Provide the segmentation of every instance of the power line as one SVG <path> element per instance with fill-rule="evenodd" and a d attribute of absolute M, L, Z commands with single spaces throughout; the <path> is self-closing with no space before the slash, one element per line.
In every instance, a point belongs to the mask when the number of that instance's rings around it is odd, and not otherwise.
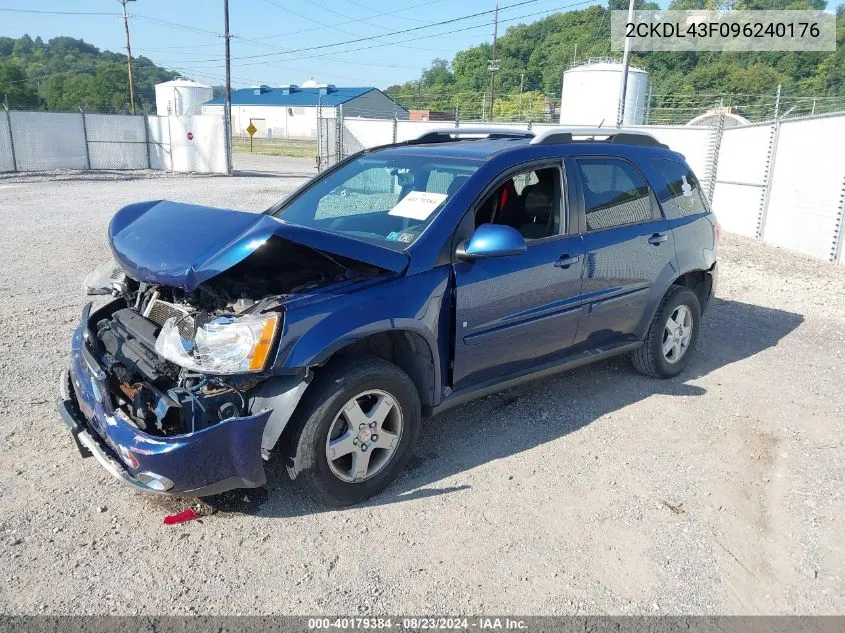
<path fill-rule="evenodd" d="M 21 9 L 0 7 L 0 11 L 20 13 L 35 14 L 66 15 L 108 16 L 115 16 L 119 17 L 120 13 L 110 12 L 88 12 L 66 11 L 35 10 L 31 9 Z"/>
<path fill-rule="evenodd" d="M 270 35 L 260 36 L 253 38 L 244 38 L 237 35 L 231 35 L 232 39 L 236 39 L 244 43 L 266 48 L 270 46 L 261 41 L 300 34 L 343 26 L 346 22 L 333 24 L 327 24 L 319 23 L 320 26 Z M 184 30 L 219 36 L 219 34 L 209 31 L 186 25 L 169 22 L 145 16 L 137 16 L 146 21 L 154 22 Z M 168 52 L 172 50 L 183 50 L 187 48 L 206 48 L 218 46 L 217 42 L 207 44 L 183 44 L 153 48 L 146 48 L 147 51 Z M 422 2 L 396 10 L 378 13 L 369 17 L 377 17 L 385 15 L 391 15 L 416 8 L 430 6 L 445 0 L 431 0 L 427 2 Z M 107 14 L 118 16 L 120 14 Z M 419 49 L 423 50 L 433 50 L 431 49 Z"/>
<path fill-rule="evenodd" d="M 387 15 L 392 15 L 424 6 L 430 6 L 437 3 L 443 2 L 445 0 L 432 0 L 428 2 L 423 2 L 405 7 L 404 8 L 391 11 L 377 13 L 369 18 L 372 18 Z M 272 35 L 253 38 L 252 42 L 256 40 L 272 39 L 280 37 L 284 37 L 320 30 L 321 26 L 312 28 L 288 32 Z M 332 28 L 343 25 L 345 23 L 338 23 L 340 24 L 328 25 Z"/>
<path fill-rule="evenodd" d="M 331 51 L 327 53 L 296 57 L 286 59 L 307 59 L 328 57 L 334 55 L 360 51 L 379 47 L 401 45 L 409 42 L 438 37 L 485 27 L 494 24 L 490 21 L 484 23 L 433 34 L 424 35 L 394 42 L 374 44 L 338 51 Z M 512 22 L 539 15 L 585 5 L 596 4 L 595 0 L 581 0 L 583 1 L 498 21 L 501 23 Z M 242 56 L 237 59 L 251 59 L 255 57 L 265 58 L 269 56 L 274 56 L 290 54 L 294 52 L 325 48 L 332 45 L 321 46 L 256 56 Z M 197 60 L 191 63 L 198 63 L 213 62 L 215 66 L 220 62 L 220 58 Z M 247 66 L 265 62 L 245 62 L 232 65 Z M 280 62 L 287 61 L 284 59 L 276 59 L 272 61 Z"/>
<path fill-rule="evenodd" d="M 317 8 L 339 16 L 353 22 L 359 22 L 381 30 L 388 31 L 392 30 L 388 27 L 385 27 L 369 22 L 372 16 L 365 18 L 356 18 L 326 6 L 318 3 L 313 0 L 309 0 L 309 4 Z M 421 19 L 420 22 L 424 22 Z"/>
<path fill-rule="evenodd" d="M 292 9 L 283 6 L 271 0 L 266 0 L 264 1 L 270 5 L 293 15 L 300 18 L 317 24 L 321 27 L 328 28 L 333 28 L 342 33 L 356 37 L 361 37 L 360 35 L 341 28 L 337 25 L 333 26 L 311 17 L 297 12 Z M 315 3 L 311 3 L 315 6 L 324 10 L 329 10 Z M 343 16 L 350 20 L 352 19 L 347 16 Z"/>
<path fill-rule="evenodd" d="M 28 77 L 24 79 L 4 82 L 4 85 L 9 84 L 25 83 L 31 81 L 35 81 L 58 75 L 72 73 L 78 73 L 86 71 L 95 70 L 97 65 L 92 65 L 90 66 L 85 66 L 80 68 L 62 71 L 58 71 L 37 76 L 32 77 Z"/>
<path fill-rule="evenodd" d="M 408 42 L 432 38 L 491 26 L 494 22 L 491 21 L 483 23 L 433 34 L 425 35 L 400 41 L 365 46 L 320 54 L 310 55 L 303 57 L 306 59 L 327 57 L 333 55 L 346 53 L 386 46 L 402 45 Z M 558 11 L 578 6 L 590 4 L 595 4 L 595 0 L 582 0 L 582 1 L 563 6 L 514 17 L 503 20 L 499 20 L 499 24 L 512 22 L 535 16 L 549 13 L 551 11 Z M 238 64 L 241 65 L 251 65 L 252 63 Z M 297 60 L 302 57 L 296 57 Z"/>
<path fill-rule="evenodd" d="M 359 39 L 365 36 L 342 28 L 340 28 L 341 24 L 329 24 L 307 15 L 295 11 L 279 4 L 273 0 L 264 0 L 269 4 L 279 9 L 303 19 L 317 24 L 322 28 L 332 29 Z M 335 14 L 348 20 L 343 23 L 344 25 L 348 22 L 358 22 L 383 30 L 388 31 L 391 29 L 368 22 L 366 18 L 356 18 L 337 11 L 331 8 L 312 1 L 311 4 L 315 7 L 323 11 Z M 251 38 L 253 39 L 240 38 L 244 43 L 253 45 L 273 51 L 278 50 L 273 46 L 257 40 L 267 38 Z M 429 49 L 408 46 L 407 48 L 422 50 L 427 50 Z M 426 4 L 430 5 L 444 0 L 435 0 Z M 315 28 L 304 30 L 306 31 L 319 30 Z M 386 36 L 390 34 L 384 34 L 377 37 Z M 382 42 L 382 40 L 377 39 L 375 41 Z"/>
<path fill-rule="evenodd" d="M 431 2 L 424 3 L 403 9 L 386 12 L 381 13 L 377 12 L 373 15 L 368 17 L 372 18 L 387 15 L 391 15 L 409 21 L 423 23 L 426 21 L 417 18 L 413 18 L 406 15 L 402 15 L 403 12 L 419 6 L 427 6 L 443 0 L 435 0 Z M 350 4 L 363 8 L 369 11 L 373 11 L 373 9 L 365 5 L 354 0 L 345 0 Z"/>
<path fill-rule="evenodd" d="M 189 31 L 201 34 L 210 35 L 216 37 L 220 37 L 220 33 L 200 28 L 182 24 L 167 21 L 136 13 L 131 16 L 140 20 L 177 29 L 182 30 Z"/>
<path fill-rule="evenodd" d="M 322 49 L 375 40 L 385 37 L 413 32 L 421 30 L 449 24 L 494 13 L 495 9 L 462 16 L 450 19 L 373 36 L 362 37 L 350 40 L 294 49 L 281 50 L 274 53 L 259 54 L 233 57 L 233 59 L 256 59 Z M 524 0 L 501 8 L 503 10 L 540 2 L 546 0 Z M 213 62 L 221 61 L 218 57 L 206 60 L 197 60 Z M 581 2 L 575 4 L 594 4 L 596 0 L 589 0 L 589 2 Z"/>

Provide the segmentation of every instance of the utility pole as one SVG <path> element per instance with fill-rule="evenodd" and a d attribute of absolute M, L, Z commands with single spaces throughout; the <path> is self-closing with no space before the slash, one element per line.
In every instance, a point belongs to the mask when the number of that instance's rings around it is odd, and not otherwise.
<path fill-rule="evenodd" d="M 133 116 L 135 113 L 135 103 L 134 86 L 132 66 L 132 59 L 130 39 L 130 33 L 128 25 L 128 16 L 126 10 L 126 3 L 134 0 L 119 0 L 122 5 L 124 26 L 125 25 L 126 45 L 128 68 L 128 79 L 130 103 L 130 111 Z"/>
<path fill-rule="evenodd" d="M 522 99 L 524 83 L 524 73 L 521 73 L 520 85 L 519 98 L 519 119 L 521 122 L 523 112 L 522 103 Z"/>
<path fill-rule="evenodd" d="M 226 170 L 228 175 L 232 175 L 232 136 L 231 113 L 231 83 L 230 60 L 230 42 L 231 36 L 229 30 L 229 9 L 228 0 L 224 0 L 224 30 L 225 52 L 225 90 L 226 94 L 224 110 L 224 126 L 226 161 Z"/>
<path fill-rule="evenodd" d="M 498 17 L 498 4 L 496 4 L 495 12 L 492 48 L 492 59 L 488 60 L 488 69 L 491 73 L 490 82 L 490 118 L 491 123 L 494 119 L 495 83 L 495 74 L 499 69 L 499 60 L 496 56 Z"/>
<path fill-rule="evenodd" d="M 781 96 L 781 84 L 778 84 L 777 89 L 774 107 L 774 118 L 776 121 L 779 117 L 779 115 Z"/>
<path fill-rule="evenodd" d="M 617 126 L 622 126 L 624 120 L 629 64 L 631 38 L 625 38 L 623 58 L 623 65 L 620 90 L 620 95 L 617 120 Z M 633 23 L 635 0 L 630 0 L 628 12 L 627 23 Z"/>

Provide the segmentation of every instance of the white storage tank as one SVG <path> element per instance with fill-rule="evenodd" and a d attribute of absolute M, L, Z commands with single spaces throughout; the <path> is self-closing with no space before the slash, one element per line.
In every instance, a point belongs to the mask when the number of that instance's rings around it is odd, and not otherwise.
<path fill-rule="evenodd" d="M 213 99 L 213 87 L 182 78 L 178 78 L 173 80 L 155 85 L 156 107 L 158 116 L 176 115 L 177 116 L 202 114 L 202 104 Z"/>
<path fill-rule="evenodd" d="M 570 125 L 595 126 L 600 124 L 607 126 L 615 126 L 617 121 L 623 64 L 613 61 L 586 62 L 563 72 L 560 114 L 560 124 Z M 629 66 L 623 125 L 641 125 L 646 123 L 649 94 L 649 77 L 647 71 Z"/>

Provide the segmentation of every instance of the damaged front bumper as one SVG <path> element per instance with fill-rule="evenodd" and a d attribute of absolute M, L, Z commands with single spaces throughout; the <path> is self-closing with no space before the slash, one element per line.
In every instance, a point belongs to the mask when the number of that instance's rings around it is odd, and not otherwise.
<path fill-rule="evenodd" d="M 84 341 L 89 321 L 90 303 L 83 312 L 82 322 L 73 335 L 71 347 L 71 368 L 62 372 L 59 387 L 58 411 L 69 429 L 83 458 L 93 456 L 112 476 L 135 489 L 149 493 L 185 496 L 207 496 L 238 488 L 252 488 L 262 486 L 266 481 L 262 455 L 268 456 L 267 433 L 277 439 L 299 399 L 287 399 L 288 410 L 276 411 L 271 408 L 262 408 L 254 415 L 229 419 L 202 430 L 182 435 L 155 436 L 140 430 L 120 409 L 113 408 L 106 374 Z"/>

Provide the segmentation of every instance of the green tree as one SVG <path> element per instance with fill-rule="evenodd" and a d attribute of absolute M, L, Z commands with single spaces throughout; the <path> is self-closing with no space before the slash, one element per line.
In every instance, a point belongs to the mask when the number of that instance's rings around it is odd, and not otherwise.
<path fill-rule="evenodd" d="M 782 104 L 812 103 L 812 96 L 823 97 L 827 108 L 845 107 L 845 6 L 837 9 L 837 51 L 823 53 L 793 52 L 657 52 L 632 54 L 631 64 L 649 72 L 652 84 L 651 105 L 660 113 L 674 117 L 671 122 L 683 122 L 717 104 L 721 95 L 726 103 L 753 117 L 765 118 L 773 113 L 774 97 L 779 84 L 782 89 Z M 550 15 L 533 23 L 510 26 L 498 40 L 497 55 L 501 63 L 496 78 L 496 118 L 514 116 L 514 98 L 521 90 L 543 95 L 543 108 L 560 98 L 562 73 L 573 64 L 589 58 L 616 56 L 610 49 L 610 9 L 627 7 L 627 2 L 614 0 L 605 7 L 600 6 Z M 487 62 L 492 56 L 491 45 L 484 43 L 458 52 L 449 64 L 440 58 L 422 72 L 419 80 L 389 87 L 388 93 L 407 107 L 425 107 L 438 110 L 450 110 L 458 105 L 466 118 L 481 116 L 483 102 L 489 103 L 490 75 Z M 735 8 L 819 9 L 825 0 L 673 0 L 668 7 L 675 9 Z M 637 8 L 650 8 L 651 2 L 637 0 Z"/>
<path fill-rule="evenodd" d="M 23 70 L 16 62 L 5 59 L 0 59 L 0 99 L 10 107 L 19 108 L 32 108 L 38 105 L 39 100 L 37 90 L 27 79 Z"/>
<path fill-rule="evenodd" d="M 13 52 L 15 40 L 13 38 L 5 37 L 0 37 L 0 58 L 10 56 Z"/>
<path fill-rule="evenodd" d="M 104 51 L 82 40 L 66 36 L 54 37 L 45 43 L 40 37 L 32 38 L 27 35 L 17 39 L 0 37 L 0 62 L 12 62 L 26 81 L 23 91 L 25 98 L 16 91 L 14 101 L 22 107 L 41 107 L 49 110 L 72 111 L 82 107 L 92 110 L 124 111 L 129 101 L 126 59 L 125 55 Z M 140 56 L 133 60 L 137 104 L 141 110 L 150 109 L 154 99 L 154 84 L 174 78 L 175 73 L 159 67 L 146 57 Z M 14 81 L 7 78 L 6 83 Z"/>

